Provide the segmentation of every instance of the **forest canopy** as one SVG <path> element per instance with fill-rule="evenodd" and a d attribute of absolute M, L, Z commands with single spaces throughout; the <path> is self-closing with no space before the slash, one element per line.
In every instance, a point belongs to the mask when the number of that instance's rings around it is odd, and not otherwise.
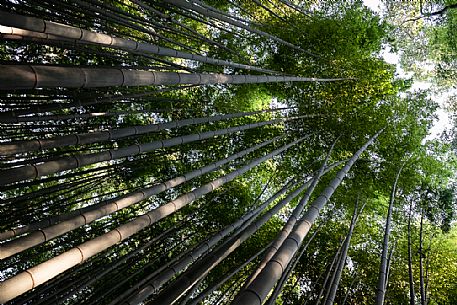
<path fill-rule="evenodd" d="M 0 304 L 184 304 L 288 305 L 321 304 L 457 304 L 456 145 L 456 86 L 457 42 L 454 29 L 457 22 L 457 5 L 449 1 L 379 1 L 379 10 L 371 10 L 364 1 L 208 0 L 1 0 L 0 4 Z M 447 114 L 449 123 L 439 135 L 431 131 Z M 399 58 L 398 64 L 386 60 L 388 52 Z"/>

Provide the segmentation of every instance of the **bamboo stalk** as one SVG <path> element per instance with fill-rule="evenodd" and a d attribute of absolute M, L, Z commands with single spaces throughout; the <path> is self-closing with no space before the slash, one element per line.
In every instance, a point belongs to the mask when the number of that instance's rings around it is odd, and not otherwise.
<path fill-rule="evenodd" d="M 261 305 L 268 295 L 270 291 L 279 279 L 295 253 L 298 249 L 310 228 L 318 216 L 320 211 L 325 205 L 336 189 L 350 170 L 352 166 L 363 152 L 370 146 L 383 130 L 383 128 L 373 136 L 353 155 L 342 169 L 338 172 L 336 176 L 307 210 L 302 218 L 298 221 L 293 229 L 276 253 L 265 267 L 248 287 L 240 292 L 233 304 L 246 305 L 252 304 Z"/>
<path fill-rule="evenodd" d="M 244 156 L 279 139 L 281 137 L 276 137 L 225 158 L 198 169 L 168 180 L 150 187 L 141 189 L 127 194 L 114 199 L 103 201 L 97 204 L 73 211 L 69 213 L 52 217 L 42 221 L 6 231 L 0 234 L 1 238 L 7 237 L 9 238 L 35 230 L 40 229 L 24 237 L 13 240 L 4 244 L 0 245 L 0 259 L 3 259 L 66 233 L 79 227 L 90 223 L 96 220 L 125 208 L 184 183 L 192 179 L 213 171 L 222 166 L 236 159 Z"/>
<path fill-rule="evenodd" d="M 198 261 L 176 279 L 174 283 L 166 288 L 156 297 L 152 303 L 154 305 L 170 305 L 176 300 L 194 283 L 204 276 L 257 231 L 285 206 L 291 202 L 296 197 L 308 186 L 312 179 L 309 179 L 283 199 L 267 212 L 250 224 L 239 234 L 230 239 L 228 242 L 212 252 L 207 256 Z M 147 298 L 154 290 L 160 288 L 153 283 L 149 283 L 149 285 L 143 288 L 135 297 L 130 299 L 127 303 L 129 305 L 139 304 Z"/>
<path fill-rule="evenodd" d="M 28 152 L 75 145 L 83 145 L 102 142 L 119 139 L 127 137 L 162 131 L 163 130 L 214 122 L 223 120 L 227 120 L 264 113 L 279 111 L 286 108 L 281 108 L 277 109 L 269 109 L 257 111 L 235 113 L 197 118 L 192 118 L 156 124 L 140 125 L 116 129 L 111 129 L 104 131 L 86 133 L 61 136 L 52 138 L 31 140 L 16 141 L 11 143 L 0 143 L 0 155 L 9 155 Z"/>
<path fill-rule="evenodd" d="M 246 130 L 302 118 L 308 116 L 301 116 L 297 117 L 283 118 L 256 123 L 237 126 L 228 128 L 188 135 L 141 144 L 132 145 L 118 149 L 114 149 L 88 154 L 77 154 L 67 157 L 63 157 L 50 161 L 46 161 L 42 163 L 22 166 L 0 171 L 0 185 L 3 185 L 28 179 L 33 179 L 55 173 L 105 161 L 108 161 L 130 156 L 133 156 L 163 148 L 170 147 L 202 140 Z"/>
<path fill-rule="evenodd" d="M 278 72 L 249 65 L 236 63 L 229 61 L 185 52 L 148 43 L 139 42 L 132 40 L 115 37 L 106 34 L 98 33 L 75 27 L 45 20 L 34 17 L 23 16 L 2 11 L 0 11 L 0 19 L 3 26 L 0 29 L 0 33 L 15 35 L 32 37 L 53 40 L 64 40 L 68 42 L 79 43 L 87 43 L 138 53 L 149 53 L 164 56 L 193 60 L 209 64 L 228 66 L 235 68 L 260 72 L 276 74 Z"/>
<path fill-rule="evenodd" d="M 268 154 L 253 161 L 247 165 L 213 181 L 204 185 L 169 202 L 152 211 L 140 216 L 121 226 L 69 250 L 53 258 L 16 275 L 11 278 L 0 283 L 0 302 L 4 303 L 46 282 L 61 273 L 83 262 L 91 257 L 124 240 L 155 223 L 161 219 L 172 214 L 178 210 L 196 200 L 229 182 L 261 163 L 297 144 L 306 138 L 302 137 Z"/>
<path fill-rule="evenodd" d="M 111 68 L 91 68 L 71 67 L 40 65 L 0 65 L 0 90 L 27 89 L 64 87 L 69 88 L 86 88 L 132 86 L 173 85 L 181 84 L 194 85 L 237 84 L 242 84 L 288 82 L 330 82 L 348 80 L 348 78 L 316 78 L 288 76 L 246 75 L 212 74 L 169 72 L 134 70 Z"/>

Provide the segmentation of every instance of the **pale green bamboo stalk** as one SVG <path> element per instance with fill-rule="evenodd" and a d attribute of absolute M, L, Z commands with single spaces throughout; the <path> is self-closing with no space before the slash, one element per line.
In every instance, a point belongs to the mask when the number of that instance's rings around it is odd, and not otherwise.
<path fill-rule="evenodd" d="M 239 246 L 265 223 L 283 207 L 302 192 L 306 188 L 310 187 L 316 178 L 314 177 L 305 182 L 302 186 L 298 188 L 277 204 L 276 206 L 253 223 L 255 217 L 244 223 L 241 232 L 225 245 L 222 245 L 218 250 L 214 250 L 208 257 L 203 257 L 201 261 L 196 262 L 196 266 L 192 265 L 189 270 L 184 273 L 177 281 L 165 290 L 158 298 L 160 301 L 154 301 L 159 304 L 169 304 L 173 303 L 173 298 L 176 299 L 190 287 L 183 287 L 183 282 L 189 281 L 190 285 L 202 277 Z M 136 296 L 130 298 L 127 304 L 131 305 L 140 303 L 167 281 L 173 276 L 177 274 L 178 268 L 170 268 L 169 272 L 158 278 L 150 282 L 149 285 L 140 290 Z M 325 168 L 321 174 L 328 172 L 334 166 L 330 166 Z M 297 187 L 297 183 L 293 186 Z M 190 263 L 190 259 L 186 263 Z M 214 251 L 218 254 L 213 254 Z"/>
<path fill-rule="evenodd" d="M 14 14 L 8 12 L 0 11 L 0 21 L 3 26 L 0 29 L 0 33 L 35 38 L 50 40 L 62 40 L 68 42 L 77 43 L 92 44 L 126 51 L 138 54 L 153 54 L 186 59 L 198 61 L 209 64 L 228 66 L 235 68 L 260 72 L 265 73 L 278 73 L 274 71 L 257 67 L 209 57 L 185 52 L 148 43 L 133 41 L 135 40 L 125 39 L 91 31 L 80 28 L 45 20 L 39 18 Z"/>
<path fill-rule="evenodd" d="M 5 112 L 0 112 L 0 122 L 5 123 L 12 123 L 16 122 L 17 117 L 21 115 L 25 115 L 50 112 L 53 111 L 93 105 L 113 103 L 119 101 L 150 96 L 151 95 L 174 90 L 185 89 L 193 87 L 192 85 L 190 86 L 167 87 L 153 90 L 149 90 L 145 92 L 139 93 L 120 95 L 102 95 L 101 98 L 93 97 L 84 97 L 84 101 L 79 98 L 75 101 L 69 103 L 61 104 L 57 103 L 37 105 L 30 105 L 29 108 L 9 111 Z M 170 100 L 165 98 L 166 101 Z"/>
<path fill-rule="evenodd" d="M 252 256 L 245 262 L 234 270 L 222 278 L 215 284 L 210 286 L 200 293 L 193 299 L 191 301 L 189 305 L 197 305 L 201 301 L 207 296 L 209 295 L 221 286 L 228 280 L 234 276 L 236 274 L 243 269 L 250 263 L 265 251 L 269 246 L 270 245 L 266 245 L 263 249 L 258 252 L 257 252 Z"/>
<path fill-rule="evenodd" d="M 143 295 L 147 295 L 155 287 L 159 287 L 169 280 L 171 276 L 182 271 L 186 264 L 189 264 L 207 251 L 216 244 L 214 243 L 221 240 L 219 231 L 218 233 L 208 240 L 203 241 L 198 247 L 182 256 L 172 260 L 172 262 L 163 268 L 155 271 L 150 275 L 147 276 L 137 284 L 132 287 L 113 302 L 110 305 L 117 303 L 129 296 L 129 300 L 136 300 L 142 298 Z M 228 226 L 223 230 L 222 234 L 226 236 L 236 230 L 235 235 L 236 234 L 245 229 L 258 215 L 262 211 L 291 188 L 291 181 L 285 184 L 282 188 L 264 202 L 264 203 L 254 210 L 244 215 L 242 221 L 237 221 L 236 227 L 231 228 L 233 224 Z M 211 243 L 212 247 L 206 246 L 207 243 Z M 298 186 L 296 182 L 292 187 Z M 230 229 L 230 233 L 226 231 Z M 137 301 L 129 301 L 133 303 Z"/>
<path fill-rule="evenodd" d="M 219 48 L 223 49 L 233 54 L 236 54 L 236 51 L 229 48 L 223 44 L 206 37 L 195 30 L 191 27 L 186 25 L 163 13 L 156 10 L 152 7 L 140 0 L 132 0 L 132 2 L 136 4 L 140 7 L 146 12 L 152 12 L 155 14 L 160 16 L 161 18 L 166 19 L 171 22 L 188 31 L 192 34 L 195 39 L 200 39 Z M 170 29 L 172 29 L 171 26 Z"/>
<path fill-rule="evenodd" d="M 177 278 L 171 285 L 167 287 L 153 300 L 152 304 L 157 305 L 170 305 L 189 289 L 193 284 L 204 276 L 244 242 L 250 237 L 285 206 L 291 202 L 296 197 L 308 186 L 312 179 L 310 179 L 292 192 L 285 198 L 283 199 L 267 212 L 253 222 L 244 230 L 239 234 L 231 238 L 227 243 L 210 253 L 194 264 Z M 154 290 L 161 286 L 154 286 L 154 283 L 150 283 L 149 285 L 141 290 L 136 297 L 128 299 L 127 305 L 135 305 L 139 304 L 147 298 Z"/>
<path fill-rule="evenodd" d="M 252 33 L 254 33 L 272 40 L 289 47 L 306 53 L 311 56 L 315 57 L 316 55 L 310 52 L 306 51 L 299 47 L 278 37 L 257 29 L 238 21 L 223 15 L 222 13 L 214 8 L 208 9 L 208 6 L 197 0 L 185 1 L 187 0 L 163 0 L 163 1 L 179 7 L 187 9 L 192 10 L 201 14 L 204 16 L 214 18 L 227 23 L 246 30 Z"/>
<path fill-rule="evenodd" d="M 239 293 L 238 296 L 232 304 L 243 305 L 261 305 L 268 295 L 271 290 L 280 278 L 286 267 L 289 263 L 294 254 L 298 249 L 310 228 L 318 216 L 320 211 L 325 205 L 336 189 L 350 170 L 359 157 L 374 141 L 383 130 L 382 128 L 362 146 L 351 158 L 308 209 L 304 216 L 299 220 L 287 238 L 282 244 L 280 248 L 250 285 Z"/>
<path fill-rule="evenodd" d="M 188 193 L 184 194 L 152 211 L 137 217 L 115 229 L 73 248 L 53 258 L 14 276 L 0 283 L 0 302 L 4 303 L 46 282 L 61 273 L 83 262 L 93 256 L 124 240 L 155 223 L 161 219 L 172 214 L 178 210 L 196 200 L 238 177 L 259 164 L 277 155 L 304 140 L 304 136 L 262 157 L 256 159 L 244 166 L 226 175 L 216 179 Z"/>
<path fill-rule="evenodd" d="M 352 236 L 357 220 L 365 205 L 365 203 L 358 211 L 358 198 L 357 200 L 352 217 L 349 230 L 344 242 L 339 263 L 336 268 L 334 278 L 332 282 L 330 283 L 328 296 L 325 300 L 325 305 L 333 305 L 336 294 L 341 278 L 343 269 L 346 263 L 347 254 L 348 252 Z"/>
<path fill-rule="evenodd" d="M 99 117 L 121 116 L 125 116 L 135 114 L 139 114 L 160 113 L 178 111 L 182 109 L 176 108 L 174 109 L 155 109 L 139 111 L 100 112 L 88 112 L 84 113 L 64 114 L 39 115 L 29 116 L 16 116 L 12 115 L 9 117 L 3 117 L 3 113 L 1 113 L 0 122 L 5 123 L 18 123 L 40 122 L 59 121 L 83 119 L 87 119 Z"/>
<path fill-rule="evenodd" d="M 268 83 L 285 82 L 331 82 L 345 80 L 350 80 L 347 78 L 330 78 L 326 79 L 290 76 L 246 75 L 215 74 L 193 73 L 167 72 L 137 70 L 114 68 L 88 68 L 42 65 L 0 65 L 0 90 L 47 88 L 65 87 L 66 88 L 86 88 L 130 86 L 171 85 L 185 84 L 190 85 L 238 84 Z"/>
<path fill-rule="evenodd" d="M 397 171 L 392 187 L 390 197 L 389 204 L 384 233 L 383 240 L 381 259 L 379 270 L 376 297 L 376 305 L 383 305 L 386 291 L 386 277 L 388 270 L 387 266 L 388 254 L 388 246 L 392 222 L 393 205 L 395 201 L 397 186 L 398 181 L 405 163 L 404 161 Z"/>
<path fill-rule="evenodd" d="M 44 139 L 29 140 L 17 141 L 9 143 L 0 143 L 0 155 L 9 155 L 28 152 L 55 148 L 59 148 L 76 145 L 83 145 L 121 139 L 127 137 L 162 131 L 163 130 L 214 122 L 223 120 L 227 120 L 264 113 L 279 111 L 287 108 L 279 108 L 277 109 L 269 109 L 257 111 L 234 113 L 222 115 L 216 115 L 207 117 L 193 118 L 186 119 L 156 124 L 140 125 L 102 131 L 68 135 Z"/>
<path fill-rule="evenodd" d="M 287 221 L 278 235 L 270 248 L 266 253 L 264 257 L 257 268 L 246 282 L 245 288 L 251 283 L 266 265 L 269 261 L 275 254 L 281 246 L 284 241 L 288 236 L 298 220 L 301 216 L 301 214 L 319 181 L 322 176 L 325 172 L 326 167 L 328 160 L 336 142 L 335 140 L 329 150 L 324 161 L 315 175 L 313 180 L 310 186 L 306 191 L 303 197 L 295 208 L 292 214 Z"/>
<path fill-rule="evenodd" d="M 342 240 L 333 258 L 323 282 L 317 298 L 316 301 L 315 305 L 320 305 L 321 301 L 325 300 L 322 298 L 325 292 L 325 289 L 330 279 L 330 276 L 333 276 L 334 272 L 332 272 L 334 265 L 336 270 L 336 264 L 338 264 L 340 257 L 340 253 L 341 253 L 344 242 L 344 240 Z M 306 299 L 305 303 L 302 305 L 306 305 L 309 299 Z"/>
<path fill-rule="evenodd" d="M 244 156 L 281 138 L 282 137 L 275 137 L 223 159 L 212 163 L 208 165 L 158 184 L 129 193 L 114 199 L 103 201 L 97 204 L 73 211 L 69 213 L 55 216 L 39 222 L 6 231 L 0 234 L 0 240 L 4 237 L 10 238 L 19 235 L 39 229 L 39 230 L 25 236 L 0 245 L 0 260 L 50 240 L 103 217 L 111 214 L 172 188 L 215 170 L 228 163 Z"/>
<path fill-rule="evenodd" d="M 298 263 L 310 244 L 316 236 L 323 224 L 322 222 L 317 229 L 314 232 L 307 242 L 302 248 L 299 253 L 297 253 L 294 257 L 293 261 L 288 265 L 285 271 L 281 277 L 279 281 L 265 305 L 273 305 L 276 301 L 277 298 L 281 292 L 289 277 L 292 272 Z"/>
<path fill-rule="evenodd" d="M 33 179 L 55 173 L 105 161 L 109 161 L 125 157 L 138 155 L 142 153 L 149 152 L 162 148 L 170 147 L 211 138 L 215 136 L 220 136 L 282 122 L 303 118 L 309 116 L 300 116 L 298 117 L 282 118 L 261 122 L 243 125 L 222 129 L 194 134 L 186 135 L 168 139 L 160 140 L 142 144 L 131 145 L 126 147 L 88 154 L 82 154 L 65 157 L 60 158 L 38 164 L 27 165 L 13 168 L 0 171 L 0 185 L 3 185 L 28 179 Z"/>

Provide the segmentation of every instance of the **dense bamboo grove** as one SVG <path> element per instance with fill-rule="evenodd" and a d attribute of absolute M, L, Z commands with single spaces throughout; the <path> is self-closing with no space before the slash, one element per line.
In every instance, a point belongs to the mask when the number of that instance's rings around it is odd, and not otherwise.
<path fill-rule="evenodd" d="M 436 105 L 425 93 L 409 91 L 410 81 L 395 76 L 394 67 L 378 57 L 390 26 L 357 1 L 315 5 L 298 1 L 261 0 L 257 1 L 87 0 L 65 1 L 8 0 L 0 3 L 0 282 L 0 304 L 283 304 L 452 304 L 457 301 L 457 233 L 454 221 L 454 161 L 449 143 L 426 139 Z"/>

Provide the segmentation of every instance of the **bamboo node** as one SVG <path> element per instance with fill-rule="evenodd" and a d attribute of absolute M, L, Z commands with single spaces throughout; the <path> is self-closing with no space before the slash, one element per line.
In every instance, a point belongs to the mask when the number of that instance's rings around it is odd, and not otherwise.
<path fill-rule="evenodd" d="M 34 67 L 32 66 L 34 65 L 29 65 L 29 66 L 32 71 L 34 75 L 35 80 L 32 89 L 36 89 L 38 82 L 38 76 L 36 71 Z"/>
<path fill-rule="evenodd" d="M 35 281 L 33 277 L 33 274 L 27 270 L 24 272 L 26 273 L 30 276 L 32 283 L 32 289 L 35 288 Z"/>

